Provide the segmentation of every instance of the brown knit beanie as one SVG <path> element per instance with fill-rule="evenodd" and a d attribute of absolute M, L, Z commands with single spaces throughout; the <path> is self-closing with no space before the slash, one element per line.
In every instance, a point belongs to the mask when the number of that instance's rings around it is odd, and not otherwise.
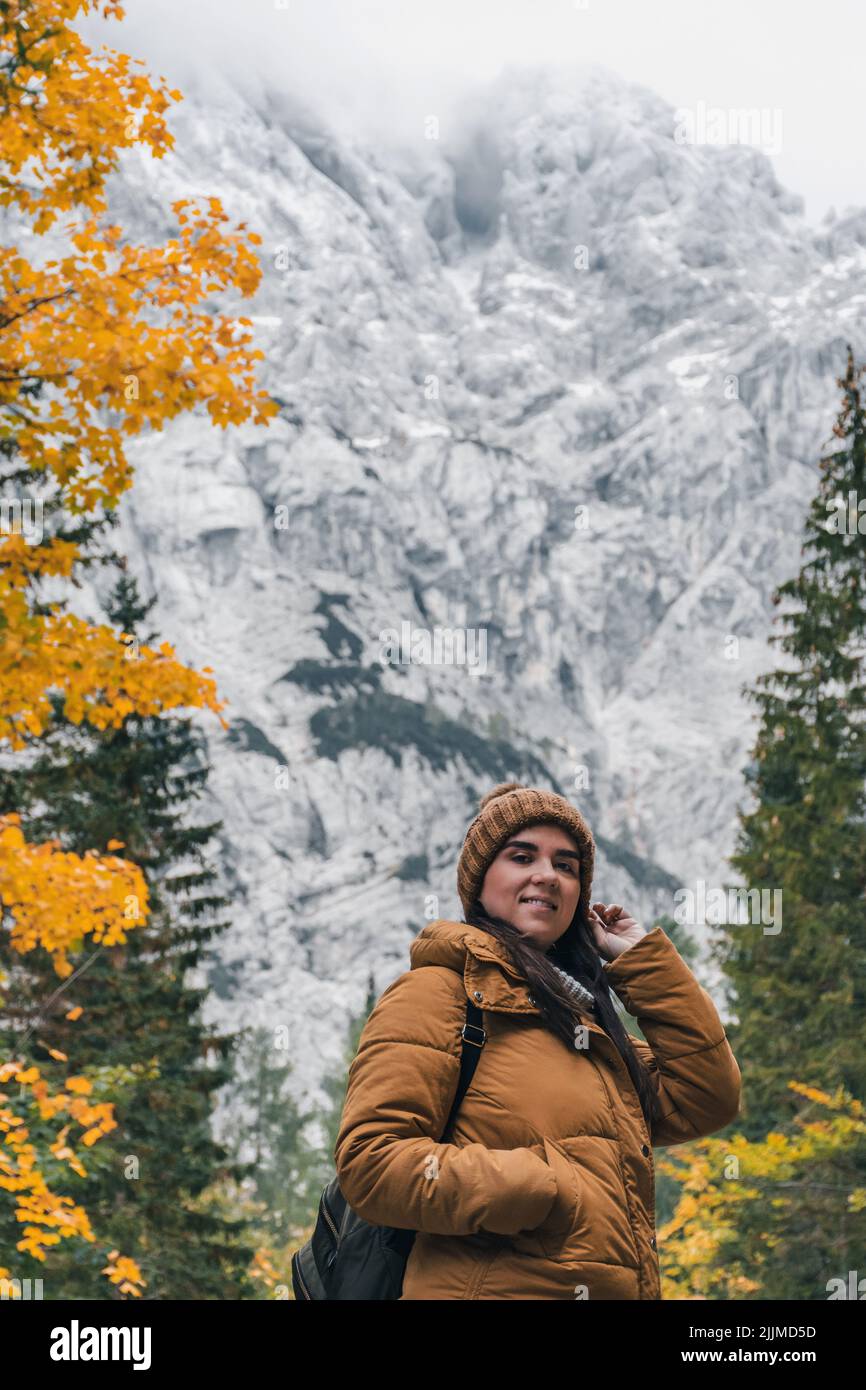
<path fill-rule="evenodd" d="M 458 891 L 466 917 L 480 892 L 486 870 L 505 842 L 525 825 L 542 822 L 551 822 L 559 825 L 573 837 L 581 856 L 581 887 L 578 910 L 585 911 L 590 903 L 595 851 L 595 843 L 587 823 L 571 803 L 555 793 L 512 782 L 498 784 L 480 800 L 478 813 L 467 831 L 457 868 Z"/>

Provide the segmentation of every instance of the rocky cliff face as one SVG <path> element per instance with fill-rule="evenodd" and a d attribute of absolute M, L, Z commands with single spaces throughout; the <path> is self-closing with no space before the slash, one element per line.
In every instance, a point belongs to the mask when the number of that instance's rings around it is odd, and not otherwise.
<path fill-rule="evenodd" d="M 192 418 L 136 445 L 137 486 L 123 502 L 124 541 L 134 569 L 160 597 L 153 619 L 186 660 L 214 668 L 232 727 L 207 720 L 213 766 L 211 813 L 224 819 L 220 859 L 235 910 L 212 981 L 215 1020 L 289 1027 L 298 1091 L 339 1061 L 348 1011 L 361 1008 L 370 969 L 379 992 L 408 965 L 408 943 L 430 916 L 460 917 L 455 860 L 479 796 L 506 775 L 559 788 L 585 812 L 599 839 L 595 897 L 626 902 L 644 923 L 673 908 L 676 888 L 734 881 L 724 862 L 733 846 L 753 725 L 740 688 L 770 664 L 771 588 L 798 567 L 802 521 L 836 409 L 847 340 L 862 347 L 866 276 L 866 212 L 854 212 L 815 231 L 757 150 L 677 143 L 673 110 L 652 94 L 593 67 L 510 72 L 467 104 L 459 128 L 419 130 L 417 142 L 364 147 L 275 93 L 251 105 L 235 94 L 211 105 L 187 101 L 174 118 L 178 152 L 163 163 L 129 162 L 114 191 L 117 208 L 141 236 L 167 232 L 162 210 L 171 198 L 212 192 L 262 235 L 263 284 L 253 309 L 263 350 L 262 381 L 282 402 L 272 427 L 218 432 Z M 390 631 L 414 641 L 416 658 L 399 663 L 382 651 Z"/>

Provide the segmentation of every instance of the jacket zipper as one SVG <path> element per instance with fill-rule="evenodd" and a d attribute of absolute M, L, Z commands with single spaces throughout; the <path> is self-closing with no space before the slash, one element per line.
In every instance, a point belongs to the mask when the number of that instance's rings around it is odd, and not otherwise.
<path fill-rule="evenodd" d="M 333 1218 L 325 1201 L 324 1192 L 323 1192 L 321 1201 L 322 1211 L 328 1225 L 333 1234 L 335 1240 L 339 1241 L 339 1233 Z"/>
<path fill-rule="evenodd" d="M 296 1256 L 296 1264 L 295 1266 L 298 1278 L 303 1294 L 307 1300 L 312 1301 L 311 1296 L 304 1281 L 299 1261 Z"/>
<path fill-rule="evenodd" d="M 652 1140 L 648 1133 L 647 1140 L 647 1145 L 649 1152 L 649 1156 L 651 1175 L 651 1208 L 650 1215 L 653 1239 L 656 1239 L 656 1244 L 653 1249 L 658 1260 L 656 1221 L 656 1185 L 654 1159 Z"/>

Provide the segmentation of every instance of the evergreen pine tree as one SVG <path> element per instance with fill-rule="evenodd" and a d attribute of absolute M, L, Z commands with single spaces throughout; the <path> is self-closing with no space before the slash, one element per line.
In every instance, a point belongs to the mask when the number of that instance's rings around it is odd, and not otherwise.
<path fill-rule="evenodd" d="M 203 968 L 211 941 L 227 926 L 216 918 L 226 903 L 213 889 L 215 876 L 205 852 L 220 823 L 190 825 L 187 811 L 204 790 L 208 774 L 203 741 L 188 719 L 128 717 L 120 727 L 100 730 L 66 721 L 57 705 L 52 728 L 37 741 L 23 771 L 14 763 L 0 779 L 0 810 L 20 810 L 28 840 L 58 839 L 66 851 L 107 850 L 110 840 L 123 842 L 116 852 L 137 862 L 145 872 L 151 897 L 148 923 L 130 930 L 124 946 L 92 949 L 67 982 L 59 982 L 46 952 L 39 948 L 18 959 L 0 936 L 1 961 L 8 975 L 3 1040 L 52 1079 L 51 1047 L 73 1059 L 76 1070 L 106 1068 L 115 1079 L 117 1128 L 86 1153 L 86 1180 L 64 1172 L 65 1190 L 85 1206 L 102 1250 L 106 1240 L 137 1260 L 147 1281 L 145 1299 L 234 1299 L 253 1294 L 245 1276 L 253 1256 L 243 1224 L 208 1207 L 210 1186 L 242 1174 L 210 1135 L 212 1095 L 231 1075 L 232 1039 L 212 1034 L 200 1017 L 206 990 L 188 984 L 187 971 Z M 95 1248 L 75 1241 L 76 1250 L 56 1249 L 46 1293 L 53 1298 L 112 1298 L 114 1288 L 98 1273 L 102 1261 Z M 109 618 L 135 641 L 153 640 L 140 629 L 153 603 L 141 604 L 133 579 L 122 576 L 108 604 Z M 84 1010 L 76 1020 L 66 1017 L 74 1005 Z"/>
<path fill-rule="evenodd" d="M 329 1099 L 329 1107 L 322 1120 L 325 1137 L 325 1158 L 329 1171 L 328 1176 L 333 1175 L 334 1155 L 348 1084 L 348 1070 L 357 1052 L 361 1033 L 365 1024 L 377 1001 L 375 978 L 371 972 L 368 977 L 366 999 L 361 1013 L 350 1019 L 342 1065 L 323 1079 L 322 1086 Z"/>
<path fill-rule="evenodd" d="M 292 1068 L 289 1059 L 282 1060 L 273 1035 L 267 1028 L 250 1029 L 238 1049 L 237 1066 L 226 1096 L 234 1112 L 245 1113 L 245 1122 L 231 1148 L 234 1159 L 250 1166 L 243 1190 L 260 1212 L 254 1234 L 269 1247 L 277 1250 L 296 1230 L 303 1230 L 315 1221 L 322 1187 L 333 1178 L 335 1146 L 348 1082 L 348 1068 L 356 1053 L 362 1028 L 376 1001 L 374 980 L 370 975 L 364 1012 L 350 1020 L 342 1061 L 333 1073 L 325 1075 L 321 1083 L 327 1099 L 324 1109 L 303 1115 L 289 1092 L 288 1081 Z M 324 1138 L 317 1144 L 306 1132 L 311 1121 L 317 1123 Z"/>
<path fill-rule="evenodd" d="M 287 1086 L 293 1067 L 287 1050 L 277 1044 L 271 1029 L 259 1027 L 247 1030 L 238 1048 L 235 1070 L 227 1094 L 227 1105 L 244 1120 L 227 1143 L 235 1163 L 244 1165 L 247 1174 L 242 1185 L 243 1194 L 257 1214 L 254 1225 L 255 1244 L 275 1250 L 285 1245 L 295 1231 L 307 1226 L 316 1209 L 322 1185 L 322 1152 L 305 1134 L 310 1117 L 301 1113 Z"/>
<path fill-rule="evenodd" d="M 866 647 L 866 514 L 866 424 L 858 369 L 849 345 L 841 411 L 833 431 L 841 445 L 820 462 L 820 482 L 806 521 L 803 564 L 798 576 L 779 587 L 772 601 L 786 605 L 777 618 L 784 630 L 771 637 L 789 657 L 787 665 L 759 678 L 751 695 L 762 711 L 748 779 L 757 802 L 753 810 L 739 813 L 740 835 L 731 863 L 749 889 L 781 890 L 782 924 L 778 933 L 757 923 L 732 924 L 722 931 L 715 949 L 731 987 L 738 1021 L 727 1030 L 744 1077 L 743 1109 L 736 1128 L 754 1140 L 789 1121 L 805 1104 L 786 1084 L 790 1079 L 830 1090 L 841 1084 L 857 1097 L 866 1098 L 866 755 L 866 693 L 863 664 Z"/>

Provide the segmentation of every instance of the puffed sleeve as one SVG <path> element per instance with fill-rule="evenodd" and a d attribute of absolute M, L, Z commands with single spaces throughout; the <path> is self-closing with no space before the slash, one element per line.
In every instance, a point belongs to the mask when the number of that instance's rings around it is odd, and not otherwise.
<path fill-rule="evenodd" d="M 738 1116 L 741 1096 L 741 1074 L 715 1005 L 661 927 L 657 927 L 603 967 L 604 974 L 629 1013 L 635 1017 L 647 1041 L 631 1039 L 652 1076 L 660 1100 L 662 1118 L 653 1126 L 652 1144 L 667 1147 L 705 1136 L 725 1127 Z"/>
<path fill-rule="evenodd" d="M 527 1148 L 493 1149 L 475 1142 L 460 1146 L 439 1142 L 458 1085 L 462 1044 L 461 1031 L 466 1015 L 466 994 L 462 978 L 447 967 L 429 966 L 406 971 L 385 990 L 366 1021 L 348 1076 L 348 1086 L 334 1153 L 338 1180 L 347 1202 L 359 1216 L 372 1223 L 438 1234 L 465 1235 L 482 1231 L 507 1235 L 536 1227 L 547 1216 L 557 1195 L 557 1175 L 544 1159 Z"/>

